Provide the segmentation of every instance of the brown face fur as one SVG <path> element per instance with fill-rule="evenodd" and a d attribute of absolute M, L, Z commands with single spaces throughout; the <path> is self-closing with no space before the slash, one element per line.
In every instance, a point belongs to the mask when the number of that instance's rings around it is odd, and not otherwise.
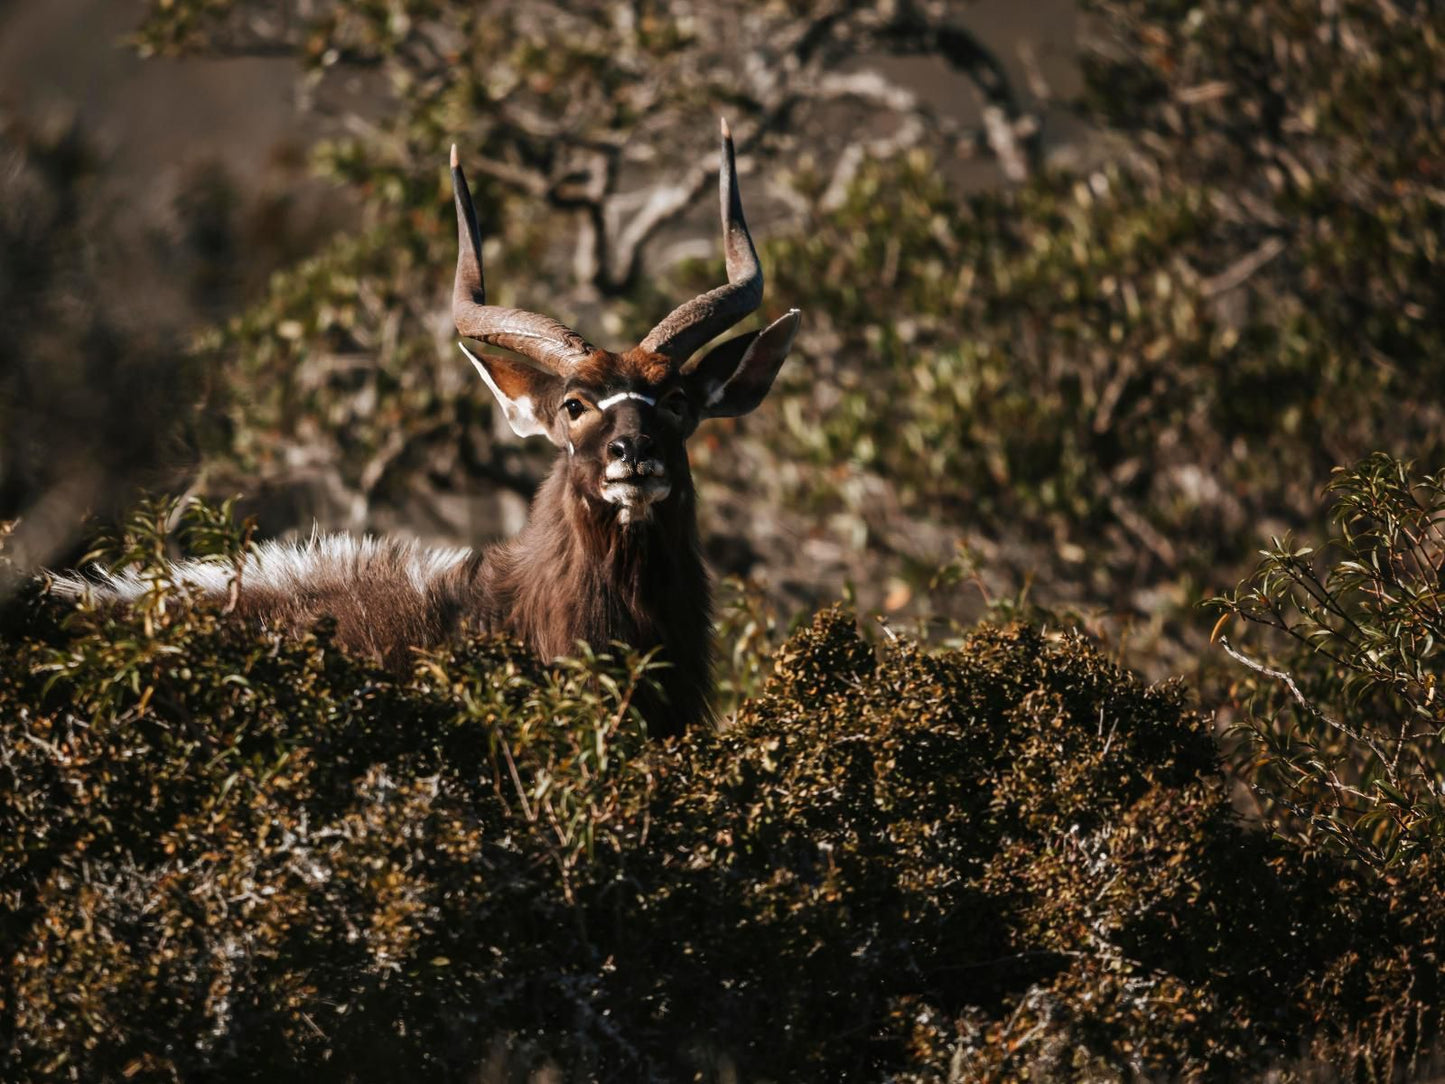
<path fill-rule="evenodd" d="M 502 404 L 513 427 L 521 435 L 544 435 L 567 454 L 565 471 L 570 492 L 590 504 L 610 506 L 623 526 L 649 521 L 656 506 L 691 488 L 685 443 L 712 407 L 717 411 L 717 389 L 744 371 L 743 358 L 758 335 L 754 332 L 723 344 L 693 367 L 680 370 L 665 357 L 639 348 L 619 354 L 599 350 L 562 375 L 545 373 L 525 363 L 490 354 L 472 358 Z M 776 367 L 764 366 L 767 384 Z"/>
<path fill-rule="evenodd" d="M 695 381 L 675 373 L 661 356 L 636 351 L 599 359 L 598 365 L 581 367 L 566 378 L 548 399 L 556 404 L 548 421 L 548 434 L 553 443 L 566 450 L 568 479 L 572 492 L 584 500 L 611 505 L 623 525 L 648 521 L 656 506 L 691 487 L 685 443 L 703 417 Z"/>

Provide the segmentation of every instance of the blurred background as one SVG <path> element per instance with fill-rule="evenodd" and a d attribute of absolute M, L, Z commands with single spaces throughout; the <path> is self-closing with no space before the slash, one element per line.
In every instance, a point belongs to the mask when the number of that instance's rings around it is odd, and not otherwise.
<path fill-rule="evenodd" d="M 940 636 L 991 606 L 1037 602 L 1092 630 L 1148 674 L 1198 673 L 1212 619 L 1197 604 L 1235 585 L 1272 535 L 1321 530 L 1330 471 L 1380 449 L 1439 468 L 1445 439 L 1445 10 L 1429 0 L 1110 0 L 922 3 L 909 0 L 636 0 L 584 3 L 434 0 L 12 0 L 0 4 L 0 520 L 16 521 L 7 552 L 20 571 L 67 564 L 143 491 L 235 496 L 267 536 L 334 528 L 480 545 L 517 530 L 551 451 L 515 440 L 455 349 L 447 300 L 456 247 L 446 148 L 458 142 L 477 194 L 495 300 L 553 314 L 609 348 L 628 347 L 680 300 L 722 281 L 715 194 L 717 116 L 726 115 L 738 137 L 744 196 L 769 281 L 760 320 L 799 306 L 805 329 L 768 402 L 749 418 L 710 422 L 694 441 L 705 538 L 713 568 L 786 622 L 848 592 L 866 612 Z"/>

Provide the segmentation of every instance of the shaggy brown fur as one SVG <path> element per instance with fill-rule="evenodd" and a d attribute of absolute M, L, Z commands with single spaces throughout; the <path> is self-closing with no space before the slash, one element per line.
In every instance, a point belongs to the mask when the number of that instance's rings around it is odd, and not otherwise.
<path fill-rule="evenodd" d="M 410 671 L 416 659 L 416 649 L 434 648 L 453 640 L 468 624 L 478 628 L 484 554 L 474 553 L 419 587 L 406 572 L 404 547 L 388 546 L 373 559 L 341 567 L 323 560 L 316 562 L 317 576 L 288 589 L 270 585 L 247 586 L 244 574 L 234 613 L 262 625 L 301 634 L 327 615 L 335 620 L 337 645 L 402 675 Z"/>
<path fill-rule="evenodd" d="M 337 645 L 402 673 L 410 671 L 417 649 L 443 645 L 466 630 L 509 633 L 548 658 L 573 653 L 581 642 L 603 650 L 616 641 L 641 651 L 657 649 L 664 668 L 653 673 L 662 694 L 640 689 L 634 700 L 654 735 L 672 735 L 708 718 L 711 689 L 711 591 L 699 544 L 692 482 L 685 473 L 674 477 L 674 488 L 645 521 L 620 525 L 616 508 L 581 490 L 562 458 L 539 491 L 528 526 L 516 537 L 483 553 L 472 553 L 418 585 L 408 571 L 409 550 L 402 546 L 383 547 L 369 559 L 350 561 L 315 559 L 313 573 L 290 587 L 261 582 L 247 587 L 244 573 L 235 613 L 267 626 L 303 632 L 325 615 L 335 619 Z"/>
<path fill-rule="evenodd" d="M 616 641 L 644 651 L 657 648 L 666 668 L 656 674 L 666 705 L 645 691 L 637 702 L 653 734 L 672 734 L 706 718 L 711 690 L 711 592 L 698 541 L 694 493 L 690 476 L 674 477 L 674 490 L 645 521 L 620 526 L 616 509 L 579 490 L 563 463 L 551 474 L 540 491 L 529 526 L 513 540 L 490 551 L 483 569 L 485 626 L 510 632 L 548 656 L 571 653 L 580 641 L 599 648 Z"/>

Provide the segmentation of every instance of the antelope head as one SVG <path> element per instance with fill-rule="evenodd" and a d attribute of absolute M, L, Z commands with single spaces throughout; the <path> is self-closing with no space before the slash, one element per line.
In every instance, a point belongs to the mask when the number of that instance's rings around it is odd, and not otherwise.
<path fill-rule="evenodd" d="M 459 255 L 453 295 L 453 318 L 461 335 L 511 351 L 522 358 L 463 349 L 500 404 L 514 432 L 523 437 L 544 435 L 567 454 L 568 482 L 574 492 L 623 525 L 647 522 L 657 507 L 691 483 L 685 442 L 705 418 L 745 415 L 762 401 L 787 355 L 801 317 L 794 309 L 766 328 L 734 337 L 693 358 L 699 349 L 755 311 L 763 298 L 763 273 L 745 221 L 738 189 L 733 143 L 725 120 L 721 132 L 720 200 L 728 282 L 679 306 L 632 349 L 618 354 L 597 347 L 549 316 L 486 304 L 480 232 L 468 187 L 454 146 L 451 165 L 459 229 Z"/>

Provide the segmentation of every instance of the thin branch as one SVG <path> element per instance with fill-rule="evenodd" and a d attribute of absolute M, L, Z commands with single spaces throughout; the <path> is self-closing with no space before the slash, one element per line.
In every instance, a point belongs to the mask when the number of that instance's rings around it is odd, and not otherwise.
<path fill-rule="evenodd" d="M 702 194 L 716 174 L 717 166 L 710 160 L 705 164 L 693 168 L 683 182 L 655 190 L 644 205 L 619 232 L 614 248 L 612 267 L 608 270 L 604 288 L 606 292 L 616 292 L 625 289 L 635 278 L 639 269 L 641 248 L 660 228 L 685 212 Z"/>
<path fill-rule="evenodd" d="M 1370 749 L 1383 766 L 1391 763 L 1373 739 L 1352 729 L 1322 710 L 1305 697 L 1291 675 L 1284 671 L 1270 668 L 1246 656 L 1231 645 L 1226 637 L 1221 636 L 1218 642 L 1231 657 L 1255 672 L 1282 683 L 1301 707 L 1333 729 Z M 1395 777 L 1391 771 L 1392 783 Z"/>
<path fill-rule="evenodd" d="M 1200 293 L 1207 298 L 1211 298 L 1237 288 L 1281 254 L 1287 246 L 1283 238 L 1273 235 L 1254 250 L 1218 274 L 1204 280 L 1200 283 Z"/>
<path fill-rule="evenodd" d="M 1317 814 L 1282 796 L 1270 793 L 1257 784 L 1251 783 L 1248 788 L 1262 804 L 1277 804 L 1283 807 L 1292 815 L 1311 827 L 1338 841 L 1360 860 L 1368 865 L 1377 867 L 1383 864 L 1383 859 L 1372 848 L 1366 849 L 1353 831 L 1346 831 L 1339 825 Z"/>

